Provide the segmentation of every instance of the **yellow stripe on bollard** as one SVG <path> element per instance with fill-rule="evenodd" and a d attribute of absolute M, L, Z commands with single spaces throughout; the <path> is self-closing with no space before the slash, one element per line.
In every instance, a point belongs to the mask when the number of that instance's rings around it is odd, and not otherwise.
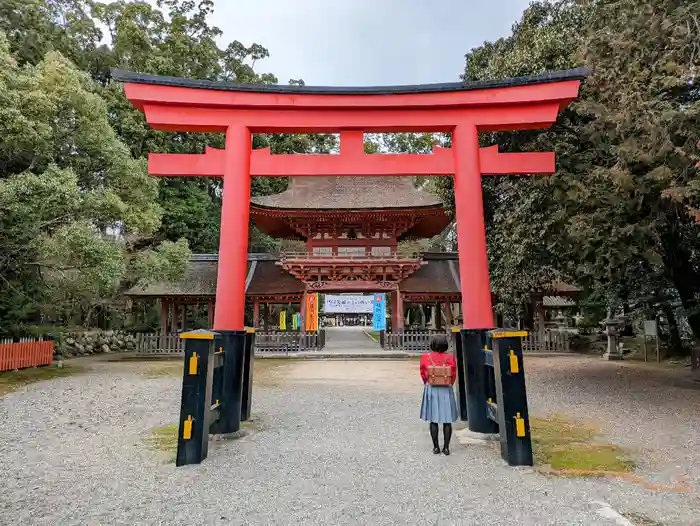
<path fill-rule="evenodd" d="M 490 336 L 495 339 L 510 338 L 517 338 L 515 337 L 523 338 L 528 336 L 528 331 L 493 331 Z"/>
<path fill-rule="evenodd" d="M 192 431 L 192 426 L 193 422 L 192 417 L 191 415 L 188 415 L 188 419 L 184 422 L 183 431 L 183 440 L 189 440 L 191 439 Z"/>
<path fill-rule="evenodd" d="M 511 374 L 515 374 L 519 373 L 519 364 L 518 359 L 513 350 L 512 349 L 509 351 L 510 367 L 510 372 Z"/>
<path fill-rule="evenodd" d="M 516 436 L 519 437 L 524 437 L 525 435 L 525 422 L 520 413 L 518 412 L 515 417 L 516 432 Z"/>
<path fill-rule="evenodd" d="M 191 357 L 190 356 L 189 363 L 189 375 L 196 375 L 198 372 L 198 357 L 196 352 L 195 351 Z"/>

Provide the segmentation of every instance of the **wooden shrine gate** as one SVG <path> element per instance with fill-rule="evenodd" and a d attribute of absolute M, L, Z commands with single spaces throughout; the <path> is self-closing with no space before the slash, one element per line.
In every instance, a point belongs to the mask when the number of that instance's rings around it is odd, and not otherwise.
<path fill-rule="evenodd" d="M 555 122 L 560 111 L 578 96 L 580 84 L 588 70 L 581 69 L 503 80 L 427 85 L 366 88 L 248 85 L 148 75 L 112 70 L 112 79 L 124 82 L 126 96 L 156 130 L 226 133 L 224 150 L 209 149 L 203 154 L 150 154 L 149 173 L 161 176 L 223 177 L 223 195 L 214 329 L 224 347 L 233 345 L 238 353 L 244 353 L 245 341 L 244 320 L 251 177 L 326 176 L 453 176 L 464 331 L 486 335 L 494 326 L 487 256 L 481 179 L 483 175 L 555 173 L 554 153 L 500 153 L 497 147 L 479 147 L 479 133 L 546 128 Z M 252 133 L 339 133 L 340 153 L 336 155 L 272 155 L 269 149 L 252 150 Z M 447 132 L 452 134 L 452 148 L 435 148 L 431 154 L 364 154 L 364 134 L 384 132 Z M 475 345 L 479 338 L 464 338 L 465 345 Z"/>

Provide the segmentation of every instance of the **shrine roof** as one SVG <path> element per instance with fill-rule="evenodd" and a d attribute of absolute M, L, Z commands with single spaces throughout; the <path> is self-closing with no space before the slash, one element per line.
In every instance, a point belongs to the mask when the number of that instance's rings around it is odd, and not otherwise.
<path fill-rule="evenodd" d="M 124 294 L 130 297 L 152 298 L 167 297 L 189 298 L 196 297 L 214 297 L 216 293 L 218 254 L 193 254 L 188 261 L 184 276 L 179 280 L 154 282 L 144 287 L 140 286 L 134 286 Z M 253 295 L 296 293 L 303 292 L 305 285 L 275 264 L 279 258 L 276 254 L 250 253 L 248 257 L 248 270 L 246 294 Z"/>
<path fill-rule="evenodd" d="M 111 78 L 116 81 L 130 83 L 192 88 L 222 91 L 291 94 L 346 95 L 378 95 L 435 93 L 480 90 L 576 80 L 582 80 L 591 72 L 586 67 L 569 70 L 546 72 L 538 75 L 501 79 L 413 85 L 379 86 L 345 87 L 339 86 L 313 86 L 254 84 L 189 79 L 178 77 L 153 75 L 133 72 L 112 68 Z"/>
<path fill-rule="evenodd" d="M 436 195 L 414 187 L 410 178 L 406 177 L 350 176 L 299 176 L 290 178 L 288 189 L 280 193 L 251 199 L 253 206 L 282 209 L 337 210 L 376 210 L 430 208 L 440 208 L 444 205 Z"/>
<path fill-rule="evenodd" d="M 126 296 L 137 298 L 214 298 L 216 293 L 218 254 L 193 254 L 189 259 L 184 277 L 180 280 L 155 282 L 145 287 L 136 286 L 126 292 Z M 460 295 L 460 282 L 458 254 L 454 252 L 428 252 L 423 254 L 423 260 L 427 263 L 400 284 L 401 292 L 410 295 L 428 295 L 433 294 Z M 270 296 L 302 293 L 305 287 L 303 283 L 292 276 L 275 263 L 280 259 L 277 254 L 249 253 L 248 258 L 248 271 L 246 289 L 246 296 Z M 555 281 L 548 289 L 545 307 L 554 306 L 552 297 L 558 297 L 560 304 L 564 297 L 576 296 L 582 291 L 574 285 Z M 533 292 L 534 298 L 542 294 Z M 568 301 L 565 306 L 570 306 Z"/>

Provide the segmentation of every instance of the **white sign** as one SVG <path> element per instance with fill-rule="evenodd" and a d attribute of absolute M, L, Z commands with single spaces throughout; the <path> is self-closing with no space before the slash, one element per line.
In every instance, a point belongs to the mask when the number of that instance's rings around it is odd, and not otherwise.
<path fill-rule="evenodd" d="M 374 295 L 330 295 L 326 294 L 324 297 L 324 313 L 360 313 L 369 314 L 373 312 Z"/>
<path fill-rule="evenodd" d="M 646 336 L 651 336 L 656 337 L 657 335 L 657 324 L 656 320 L 645 320 L 644 323 L 644 331 Z"/>

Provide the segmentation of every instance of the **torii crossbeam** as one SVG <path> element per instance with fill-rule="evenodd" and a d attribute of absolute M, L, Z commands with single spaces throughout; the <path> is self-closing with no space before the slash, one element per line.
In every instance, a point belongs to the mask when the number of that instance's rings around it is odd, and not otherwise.
<path fill-rule="evenodd" d="M 146 75 L 114 70 L 113 79 L 124 82 L 126 95 L 135 106 L 144 112 L 148 123 L 159 130 L 227 133 L 225 150 L 209 149 L 203 154 L 150 154 L 149 171 L 152 175 L 223 177 L 224 182 L 215 319 L 215 331 L 243 330 L 251 176 L 358 176 L 453 175 L 462 294 L 464 327 L 468 329 L 490 329 L 494 327 L 488 269 L 482 196 L 481 175 L 554 173 L 554 153 L 499 153 L 497 147 L 479 148 L 478 132 L 546 128 L 555 122 L 559 112 L 578 96 L 580 83 L 588 71 L 580 69 L 498 81 L 369 88 L 338 88 L 295 86 L 242 85 Z M 340 133 L 340 153 L 336 155 L 272 155 L 268 149 L 251 150 L 251 133 Z M 365 132 L 452 132 L 452 148 L 437 148 L 430 154 L 364 154 L 362 137 Z"/>

